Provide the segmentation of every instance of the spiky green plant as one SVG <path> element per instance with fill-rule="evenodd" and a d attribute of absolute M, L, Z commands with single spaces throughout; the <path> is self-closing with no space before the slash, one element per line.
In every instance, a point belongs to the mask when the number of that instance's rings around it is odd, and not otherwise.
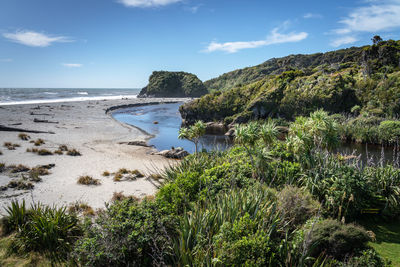
<path fill-rule="evenodd" d="M 198 151 L 198 145 L 200 137 L 204 135 L 206 130 L 206 126 L 202 121 L 198 121 L 193 125 L 189 127 L 184 127 L 179 130 L 179 133 L 178 138 L 181 139 L 186 139 L 194 143 L 195 147 L 195 153 L 199 152 Z"/>

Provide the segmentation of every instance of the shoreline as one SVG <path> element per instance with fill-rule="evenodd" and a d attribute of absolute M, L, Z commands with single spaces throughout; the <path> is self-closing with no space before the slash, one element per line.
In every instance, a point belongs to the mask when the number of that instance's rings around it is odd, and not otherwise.
<path fill-rule="evenodd" d="M 50 169 L 51 175 L 41 176 L 43 181 L 35 183 L 33 190 L 16 190 L 9 188 L 5 191 L 0 191 L 0 214 L 4 214 L 4 208 L 10 204 L 12 200 L 24 200 L 29 204 L 38 202 L 49 205 L 66 206 L 73 204 L 79 201 L 87 204 L 96 209 L 105 207 L 105 203 L 110 201 L 114 192 L 121 192 L 125 195 L 133 195 L 137 197 L 142 197 L 155 194 L 157 183 L 142 177 L 132 181 L 125 181 L 115 182 L 112 177 L 101 176 L 104 171 L 115 172 L 122 167 L 131 170 L 137 169 L 146 176 L 167 167 L 176 162 L 157 155 L 151 155 L 155 148 L 128 145 L 123 142 L 138 141 L 148 141 L 152 136 L 139 128 L 117 121 L 112 117 L 111 112 L 119 109 L 144 105 L 186 101 L 191 100 L 186 98 L 153 98 L 149 99 L 137 98 L 134 99 L 68 102 L 37 104 L 28 104 L 0 106 L 0 120 L 3 126 L 39 131 L 54 132 L 54 134 L 42 133 L 27 133 L 32 140 L 43 139 L 46 143 L 37 147 L 27 141 L 19 140 L 17 131 L 0 131 L 1 148 L 0 163 L 4 163 L 8 166 L 22 164 L 30 168 L 40 165 L 55 164 L 55 168 Z M 43 156 L 25 151 L 32 148 L 45 149 L 53 151 L 64 144 L 81 152 L 82 156 L 55 155 Z M 82 175 L 88 175 L 100 180 L 101 185 L 95 186 L 77 185 L 77 178 Z M 20 173 L 9 175 L 16 177 L 12 178 L 3 172 L 0 176 L 0 186 L 5 186 L 12 180 L 20 180 Z M 14 150 L 9 150 L 3 146 L 4 141 L 21 145 Z"/>

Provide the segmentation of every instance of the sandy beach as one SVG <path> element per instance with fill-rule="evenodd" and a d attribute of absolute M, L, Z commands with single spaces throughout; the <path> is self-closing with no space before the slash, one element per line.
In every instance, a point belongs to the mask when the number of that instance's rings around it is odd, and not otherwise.
<path fill-rule="evenodd" d="M 1 148 L 0 163 L 4 163 L 8 166 L 22 164 L 32 168 L 39 165 L 56 164 L 50 171 L 51 175 L 41 176 L 43 181 L 35 183 L 33 190 L 18 190 L 11 188 L 0 192 L 0 202 L 1 212 L 14 199 L 20 200 L 25 199 L 27 203 L 38 202 L 51 205 L 69 205 L 78 202 L 86 203 L 94 208 L 103 208 L 105 203 L 110 201 L 114 192 L 122 192 L 126 195 L 141 197 L 154 194 L 156 190 L 156 182 L 145 177 L 132 181 L 126 181 L 114 182 L 112 176 L 106 177 L 101 175 L 104 171 L 115 172 L 122 167 L 131 170 L 136 169 L 147 175 L 176 162 L 151 154 L 156 149 L 140 146 L 134 146 L 120 143 L 135 141 L 145 141 L 151 137 L 139 129 L 121 123 L 113 119 L 108 111 L 116 107 L 146 103 L 183 101 L 186 99 L 167 99 L 145 99 L 111 100 L 23 105 L 0 106 L 0 125 L 4 126 L 54 133 L 26 133 L 32 138 L 27 141 L 21 140 L 18 136 L 19 132 L 13 131 L 0 131 L 0 142 Z M 82 156 L 54 155 L 41 156 L 25 150 L 34 148 L 45 149 L 54 152 L 59 146 L 64 144 L 79 151 Z M 100 180 L 101 185 L 95 186 L 79 185 L 76 180 L 82 175 L 88 175 Z M 12 180 L 20 180 L 20 174 L 10 174 L 0 173 L 0 186 L 5 186 Z M 12 151 L 3 146 L 4 142 L 10 142 L 21 146 Z M 28 141 L 42 138 L 46 144 L 36 147 Z"/>

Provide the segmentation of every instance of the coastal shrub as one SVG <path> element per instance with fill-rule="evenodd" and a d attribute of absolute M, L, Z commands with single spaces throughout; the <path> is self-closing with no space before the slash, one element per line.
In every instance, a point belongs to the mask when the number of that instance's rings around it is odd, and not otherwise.
<path fill-rule="evenodd" d="M 120 168 L 114 175 L 114 176 L 113 180 L 117 182 L 121 181 L 122 180 L 136 180 L 137 178 L 141 178 L 145 176 L 138 170 L 137 169 L 133 170 L 129 170 L 125 168 Z M 107 171 L 103 173 L 103 176 L 108 176 L 111 174 Z M 107 174 L 109 175 L 104 175 Z"/>
<path fill-rule="evenodd" d="M 282 259 L 278 256 L 279 244 L 281 240 L 279 233 L 279 220 L 274 210 L 275 191 L 259 185 L 246 189 L 223 192 L 203 203 L 197 203 L 193 210 L 184 214 L 178 229 L 179 236 L 174 240 L 175 256 L 175 266 L 211 266 L 213 262 L 223 266 L 262 266 L 268 261 L 273 265 L 279 264 Z"/>
<path fill-rule="evenodd" d="M 87 185 L 100 185 L 101 183 L 99 179 L 94 179 L 93 177 L 86 175 L 84 176 L 80 176 L 77 181 L 78 184 Z"/>
<path fill-rule="evenodd" d="M 323 253 L 338 260 L 342 260 L 349 256 L 352 256 L 368 248 L 367 244 L 370 238 L 364 229 L 358 226 L 351 224 L 343 224 L 337 220 L 327 219 L 315 224 L 311 231 L 311 237 L 310 244 L 312 244 L 310 248 L 311 255 L 317 256 Z"/>
<path fill-rule="evenodd" d="M 280 218 L 282 223 L 287 226 L 293 229 L 303 224 L 309 219 L 315 215 L 316 215 L 320 207 L 318 201 L 314 200 L 311 194 L 307 190 L 291 186 L 285 186 L 277 195 L 277 211 L 281 214 Z"/>
<path fill-rule="evenodd" d="M 138 200 L 140 199 L 132 195 L 128 196 L 124 195 L 123 192 L 114 192 L 111 200 L 112 202 L 121 201 L 128 199 L 132 199 L 136 201 L 140 201 Z"/>
<path fill-rule="evenodd" d="M 30 136 L 24 133 L 20 133 L 18 136 L 18 138 L 22 139 L 20 140 L 25 140 L 25 141 L 30 139 Z"/>
<path fill-rule="evenodd" d="M 70 149 L 67 151 L 67 155 L 72 156 L 81 156 L 81 154 L 78 150 L 74 149 Z"/>
<path fill-rule="evenodd" d="M 244 188 L 253 184 L 255 181 L 252 177 L 252 171 L 250 163 L 243 148 L 235 148 L 228 152 L 220 153 L 215 152 L 209 153 L 199 153 L 195 155 L 191 155 L 184 159 L 179 165 L 171 167 L 165 171 L 165 182 L 157 194 L 157 200 L 164 203 L 162 205 L 180 213 L 194 201 L 203 200 L 207 198 L 215 196 L 219 191 L 228 190 L 235 187 Z"/>
<path fill-rule="evenodd" d="M 82 266 L 161 266 L 170 264 L 167 259 L 173 255 L 170 233 L 175 231 L 177 217 L 166 214 L 160 209 L 154 201 L 144 200 L 141 203 L 133 199 L 127 199 L 122 201 L 118 201 L 106 207 L 104 211 L 99 213 L 94 222 L 85 225 L 85 236 L 77 242 L 73 255 L 76 261 Z"/>

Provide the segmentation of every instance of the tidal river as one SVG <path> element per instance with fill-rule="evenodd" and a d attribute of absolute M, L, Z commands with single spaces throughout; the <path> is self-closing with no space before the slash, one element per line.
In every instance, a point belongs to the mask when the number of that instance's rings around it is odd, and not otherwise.
<path fill-rule="evenodd" d="M 172 147 L 181 147 L 191 153 L 194 151 L 194 145 L 190 141 L 178 139 L 178 134 L 182 121 L 178 108 L 183 103 L 175 103 L 171 104 L 163 104 L 142 106 L 123 109 L 114 112 L 112 116 L 119 121 L 139 128 L 154 136 L 148 143 L 155 146 L 159 150 L 169 149 Z M 358 144 L 342 144 L 337 151 L 343 154 L 353 154 L 359 157 L 364 166 L 367 162 L 375 164 L 378 164 L 382 158 L 384 163 L 389 163 L 395 160 L 393 148 L 384 148 L 382 152 L 382 147 L 378 146 Z M 215 149 L 220 150 L 225 150 L 232 145 L 232 140 L 226 136 L 216 135 L 206 135 L 200 139 L 201 148 L 209 150 Z"/>

